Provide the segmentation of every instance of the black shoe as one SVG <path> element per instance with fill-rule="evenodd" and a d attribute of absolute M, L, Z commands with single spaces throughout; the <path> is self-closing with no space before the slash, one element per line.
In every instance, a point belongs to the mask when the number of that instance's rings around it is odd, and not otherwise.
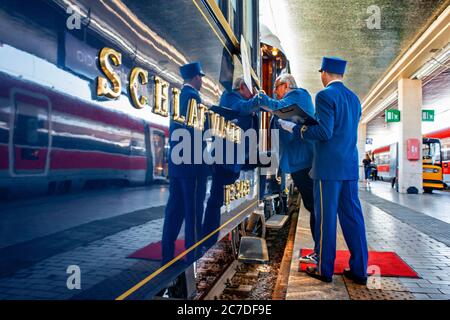
<path fill-rule="evenodd" d="M 306 272 L 309 276 L 319 280 L 323 282 L 330 283 L 332 282 L 332 278 L 321 275 L 316 267 L 307 267 L 306 270 Z"/>
<path fill-rule="evenodd" d="M 367 283 L 367 276 L 366 278 L 362 278 L 358 277 L 352 273 L 350 269 L 344 269 L 343 275 L 347 278 L 351 280 L 355 283 L 361 285 L 366 285 Z"/>

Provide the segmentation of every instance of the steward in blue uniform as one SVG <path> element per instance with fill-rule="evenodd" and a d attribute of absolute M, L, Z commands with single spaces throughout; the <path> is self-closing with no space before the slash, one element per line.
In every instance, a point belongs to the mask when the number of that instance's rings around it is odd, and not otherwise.
<path fill-rule="evenodd" d="M 237 145 L 231 146 L 234 150 L 234 159 L 232 163 L 227 163 L 227 145 L 235 144 L 224 140 L 223 154 L 223 164 L 214 164 L 213 169 L 210 196 L 207 203 L 203 225 L 203 237 L 207 236 L 214 231 L 220 226 L 221 214 L 220 210 L 224 203 L 224 187 L 235 183 L 239 176 L 245 159 L 242 158 L 238 159 Z M 220 107 L 216 111 L 224 116 L 227 121 L 232 121 L 244 131 L 253 128 L 255 112 L 259 110 L 259 101 L 258 97 L 252 98 L 253 94 L 247 87 L 242 77 L 240 77 L 235 80 L 233 92 L 224 92 L 220 101 Z M 206 245 L 207 248 L 211 246 L 217 241 L 218 233 L 215 233 L 212 237 L 207 240 Z"/>
<path fill-rule="evenodd" d="M 313 164 L 311 175 L 314 180 L 317 239 L 319 239 L 319 260 L 317 268 L 309 267 L 307 271 L 309 275 L 326 282 L 331 282 L 334 271 L 334 264 L 336 253 L 336 231 L 338 214 L 344 237 L 351 254 L 349 264 L 351 269 L 344 271 L 345 276 L 360 284 L 365 284 L 367 280 L 367 272 L 368 252 L 364 220 L 358 193 L 358 166 L 357 131 L 361 113 L 361 105 L 357 96 L 343 84 L 342 80 L 347 61 L 337 58 L 324 57 L 320 72 L 325 88 L 316 95 L 316 115 L 320 124 L 311 127 L 301 126 L 296 126 L 293 131 L 303 139 L 316 140 Z"/>
<path fill-rule="evenodd" d="M 165 212 L 165 216 L 162 240 L 162 245 L 163 265 L 174 258 L 175 248 L 175 243 L 180 232 L 184 220 L 185 224 L 185 249 L 189 248 L 201 240 L 201 231 L 208 172 L 207 165 L 203 163 L 203 159 L 201 164 L 194 164 L 194 132 L 197 130 L 184 124 L 171 120 L 169 131 L 170 135 L 170 152 L 180 142 L 171 140 L 174 130 L 181 129 L 189 131 L 191 142 L 191 155 L 189 163 L 174 164 L 171 153 L 169 153 L 169 176 L 170 180 L 169 187 L 169 197 Z M 190 102 L 193 99 L 200 103 L 201 102 L 199 91 L 202 85 L 202 77 L 204 76 L 199 63 L 191 63 L 181 67 L 180 72 L 185 82 L 180 94 L 180 114 L 185 116 Z M 191 262 L 195 257 L 195 253 L 188 254 L 188 262 Z M 202 153 L 205 146 L 203 143 L 202 148 Z"/>
<path fill-rule="evenodd" d="M 279 129 L 280 145 L 280 166 L 282 173 L 286 173 L 291 174 L 294 184 L 300 192 L 305 208 L 310 212 L 310 224 L 311 232 L 315 245 L 314 253 L 318 253 L 318 242 L 315 237 L 315 223 L 314 204 L 313 181 L 309 176 L 312 164 L 313 154 L 313 141 L 298 139 L 289 128 L 284 129 L 280 123 L 284 123 L 275 115 L 272 121 L 274 128 Z M 273 110 L 278 109 L 295 104 L 301 107 L 310 116 L 314 117 L 314 106 L 310 95 L 307 90 L 297 87 L 294 77 L 289 74 L 282 74 L 275 82 L 275 94 L 279 100 L 272 99 L 265 95 L 261 95 L 262 104 Z M 301 262 L 305 262 L 316 263 L 315 259 L 316 255 L 313 254 L 299 258 Z"/>

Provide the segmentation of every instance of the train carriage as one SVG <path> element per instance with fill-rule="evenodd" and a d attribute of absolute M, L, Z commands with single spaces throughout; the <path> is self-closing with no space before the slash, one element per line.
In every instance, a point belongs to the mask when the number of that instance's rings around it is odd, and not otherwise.
<path fill-rule="evenodd" d="M 424 136 L 431 138 L 439 139 L 441 144 L 442 163 L 443 179 L 446 184 L 450 186 L 450 128 L 446 128 L 441 130 L 429 133 Z"/>
<path fill-rule="evenodd" d="M 449 132 L 448 128 L 440 131 L 427 134 L 423 137 L 422 146 L 423 185 L 424 191 L 430 193 L 434 190 L 441 190 L 445 189 L 449 182 L 449 160 L 448 156 Z M 371 151 L 377 170 L 377 176 L 383 180 L 391 181 L 397 177 L 398 159 L 398 144 L 396 143 L 390 145 L 377 148 Z"/>
<path fill-rule="evenodd" d="M 70 207 L 78 193 L 89 201 L 83 204 L 84 213 L 77 218 L 92 239 L 107 229 L 106 221 L 122 226 L 119 220 L 96 218 L 96 214 L 106 202 L 96 202 L 97 190 L 110 186 L 127 187 L 131 195 L 134 188 L 168 180 L 167 166 L 170 113 L 167 106 L 172 106 L 183 83 L 178 68 L 187 62 L 200 61 L 206 74 L 201 94 L 202 100 L 207 107 L 217 104 L 223 91 L 231 88 L 233 77 L 243 72 L 240 50 L 240 34 L 247 43 L 250 54 L 249 61 L 254 85 L 259 86 L 260 49 L 258 27 L 258 2 L 254 0 L 244 1 L 177 0 L 173 1 L 154 0 L 150 1 L 127 0 L 117 1 L 63 0 L 37 0 L 24 3 L 13 0 L 5 0 L 0 3 L 0 186 L 2 200 L 0 207 L 6 212 L 25 199 L 31 203 L 46 199 L 52 220 L 40 220 L 47 226 L 29 225 L 22 227 L 31 232 L 39 229 L 39 242 L 30 237 L 24 250 L 15 250 L 24 244 L 14 240 L 15 235 L 5 232 L 0 235 L 0 252 L 13 252 L 17 257 L 9 259 L 2 255 L 0 283 L 35 264 L 26 255 L 37 255 L 42 243 L 53 241 L 52 253 L 63 255 L 70 247 L 73 265 L 83 264 L 75 253 L 79 249 L 73 237 L 74 229 L 61 227 L 69 217 L 58 215 L 58 210 L 66 210 L 63 194 L 76 195 L 66 199 Z M 160 206 L 124 213 L 124 218 L 134 214 L 147 217 L 143 225 L 145 241 L 135 236 L 125 237 L 132 229 L 123 229 L 124 238 L 119 240 L 116 247 L 127 248 L 104 260 L 98 259 L 96 267 L 87 276 L 89 285 L 62 298 L 126 299 L 153 297 L 189 267 L 182 258 L 194 248 L 183 248 L 172 262 L 164 265 L 157 259 L 131 260 L 128 256 L 146 244 L 153 250 L 160 250 L 161 235 L 164 216 Z M 258 170 L 254 168 L 241 172 L 240 182 L 245 180 L 248 190 L 222 209 L 221 226 L 214 232 L 220 234 L 219 239 L 234 230 L 258 204 Z M 148 189 L 148 198 L 167 195 L 167 187 Z M 137 68 L 148 73 L 148 83 L 132 77 Z M 99 276 L 100 270 L 108 269 L 110 265 L 116 265 L 107 276 Z M 89 223 L 97 223 L 101 230 L 93 232 Z M 3 220 L 0 229 L 7 230 L 9 221 Z M 56 261 L 63 273 L 68 265 Z M 21 208 L 28 215 L 36 208 Z M 78 215 L 77 208 L 72 208 L 72 215 Z M 42 261 L 53 258 L 42 254 Z M 87 250 L 95 250 L 82 241 Z M 182 232 L 177 240 L 184 240 Z M 140 105 L 144 96 L 147 103 Z M 91 216 L 83 220 L 86 212 Z M 59 241 L 54 239 L 57 230 Z"/>

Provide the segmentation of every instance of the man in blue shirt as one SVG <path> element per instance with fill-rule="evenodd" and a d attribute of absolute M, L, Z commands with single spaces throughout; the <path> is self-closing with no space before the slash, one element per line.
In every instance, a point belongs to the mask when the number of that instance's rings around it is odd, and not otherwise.
<path fill-rule="evenodd" d="M 316 140 L 313 163 L 311 174 L 314 181 L 317 239 L 319 239 L 319 261 L 317 267 L 307 267 L 307 273 L 311 276 L 326 282 L 331 282 L 334 271 L 334 264 L 336 253 L 336 231 L 338 214 L 344 237 L 351 254 L 349 264 L 351 269 L 345 270 L 344 275 L 358 284 L 365 284 L 367 280 L 367 272 L 368 252 L 364 220 L 358 193 L 358 170 L 357 131 L 361 113 L 361 104 L 356 94 L 346 87 L 342 82 L 347 62 L 339 58 L 331 57 L 325 57 L 320 70 L 322 82 L 325 88 L 316 95 L 316 116 L 318 120 L 318 125 L 308 127 L 295 125 L 293 129 L 295 135 L 302 139 Z"/>
<path fill-rule="evenodd" d="M 239 178 L 243 163 L 242 158 L 238 162 L 237 149 L 233 142 L 224 141 L 223 156 L 223 164 L 215 164 L 213 168 L 212 181 L 210 196 L 207 203 L 203 225 L 203 237 L 207 236 L 219 227 L 221 215 L 220 209 L 224 204 L 224 187 L 233 183 Z M 233 122 L 244 131 L 253 127 L 254 121 L 255 112 L 259 110 L 259 101 L 258 97 L 253 97 L 254 95 L 245 84 L 243 77 L 240 77 L 235 80 L 232 92 L 224 92 L 220 101 L 220 106 L 217 111 L 220 113 L 221 109 L 226 108 L 226 120 Z M 227 163 L 227 158 L 226 153 L 229 147 L 229 143 L 234 150 L 233 163 Z M 213 245 L 217 241 L 218 233 L 216 233 L 206 241 L 205 245 L 207 248 Z"/>
<path fill-rule="evenodd" d="M 282 173 L 289 173 L 301 195 L 304 206 L 310 213 L 310 224 L 311 232 L 315 245 L 313 253 L 299 258 L 301 262 L 317 264 L 318 241 L 315 238 L 315 224 L 314 203 L 313 182 L 309 175 L 312 166 L 313 150 L 313 141 L 299 139 L 293 134 L 292 129 L 285 126 L 286 122 L 275 116 L 272 120 L 273 125 L 276 129 L 280 129 L 279 135 L 280 139 L 280 166 Z M 314 108 L 311 96 L 307 90 L 297 87 L 296 81 L 292 75 L 286 73 L 277 78 L 275 82 L 275 94 L 279 100 L 269 98 L 267 95 L 261 94 L 261 103 L 272 110 L 278 109 L 295 104 L 302 108 L 309 115 L 314 116 Z"/>
<path fill-rule="evenodd" d="M 195 129 L 183 123 L 178 122 L 171 119 L 169 131 L 170 142 L 169 165 L 169 197 L 165 212 L 165 217 L 163 230 L 162 245 L 163 265 L 174 258 L 175 248 L 175 243 L 180 232 L 183 221 L 185 222 L 185 248 L 188 249 L 201 240 L 201 231 L 208 172 L 208 166 L 204 163 L 194 163 L 194 152 L 196 151 L 194 139 L 194 135 Z M 198 62 L 194 62 L 181 67 L 180 72 L 185 82 L 180 94 L 180 115 L 186 115 L 191 99 L 201 104 L 201 100 L 199 92 L 202 86 L 202 78 L 204 75 Z M 181 129 L 188 133 L 191 140 L 191 149 L 185 151 L 190 151 L 190 158 L 188 162 L 174 163 L 172 152 L 173 148 L 182 141 L 173 141 L 172 136 L 175 131 Z M 195 253 L 188 254 L 188 261 L 195 260 Z M 202 152 L 206 146 L 202 144 Z"/>

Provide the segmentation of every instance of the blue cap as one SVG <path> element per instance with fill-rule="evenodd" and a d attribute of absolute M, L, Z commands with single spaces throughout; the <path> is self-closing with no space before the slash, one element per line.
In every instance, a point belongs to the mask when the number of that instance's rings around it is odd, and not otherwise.
<path fill-rule="evenodd" d="M 343 75 L 345 72 L 347 61 L 337 57 L 324 57 L 322 62 L 322 66 L 319 72 L 325 71 L 331 73 Z"/>
<path fill-rule="evenodd" d="M 203 76 L 201 77 L 205 76 L 201 68 L 201 66 L 199 62 L 194 62 L 181 66 L 180 69 L 180 73 L 184 80 L 188 80 L 193 78 L 198 75 Z"/>

